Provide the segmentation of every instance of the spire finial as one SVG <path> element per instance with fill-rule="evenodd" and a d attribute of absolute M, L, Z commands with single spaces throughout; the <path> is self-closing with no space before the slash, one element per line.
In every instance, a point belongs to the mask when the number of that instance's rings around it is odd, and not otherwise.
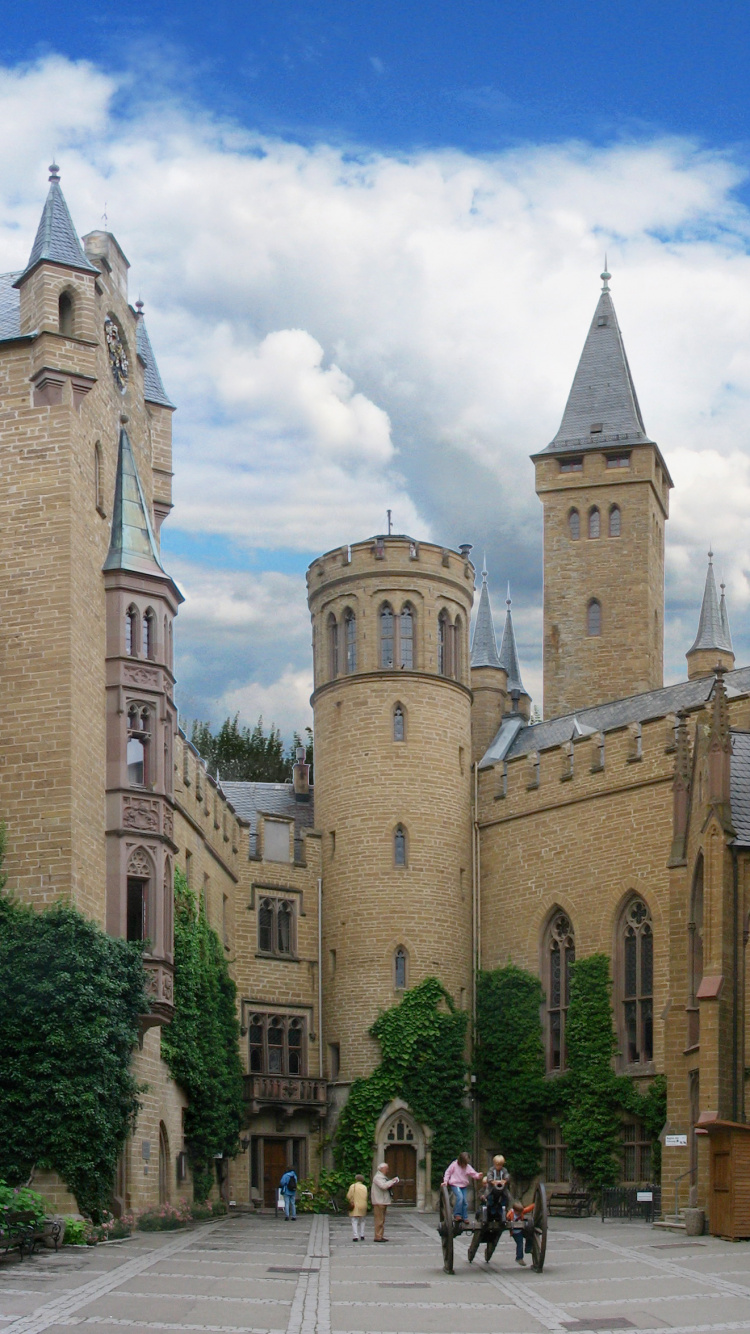
<path fill-rule="evenodd" d="M 135 304 L 136 310 L 139 317 L 143 315 L 144 304 L 141 298 L 139 297 Z"/>
<path fill-rule="evenodd" d="M 59 167 L 54 160 L 53 160 L 48 169 L 50 174 L 49 179 L 50 182 L 59 182 L 60 178 L 59 171 Z"/>
<path fill-rule="evenodd" d="M 485 584 L 487 582 L 488 574 L 486 558 L 486 551 L 483 555 L 482 580 Z"/>
<path fill-rule="evenodd" d="M 506 606 L 510 610 L 512 603 L 510 587 L 510 583 L 509 580 L 507 586 Z"/>
<path fill-rule="evenodd" d="M 708 552 L 708 557 L 709 563 L 712 563 L 713 557 L 713 552 L 710 548 Z"/>
<path fill-rule="evenodd" d="M 603 292 L 607 292 L 610 290 L 608 285 L 611 275 L 608 269 L 606 252 L 605 251 L 604 270 L 600 275 L 603 284 L 602 289 Z"/>

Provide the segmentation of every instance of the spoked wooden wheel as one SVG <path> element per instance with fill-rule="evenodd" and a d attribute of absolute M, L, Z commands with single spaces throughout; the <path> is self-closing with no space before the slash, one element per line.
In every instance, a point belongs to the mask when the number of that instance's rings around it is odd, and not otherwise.
<path fill-rule="evenodd" d="M 450 1191 L 447 1185 L 443 1184 L 440 1191 L 440 1222 L 438 1230 L 441 1238 L 444 1271 L 448 1274 L 454 1274 L 454 1251 L 453 1242 L 454 1236 L 453 1213 Z"/>
<path fill-rule="evenodd" d="M 544 1183 L 540 1182 L 537 1186 L 534 1194 L 532 1251 L 532 1266 L 538 1273 L 543 1270 L 546 1249 L 548 1214 L 546 1191 Z"/>
<path fill-rule="evenodd" d="M 473 1262 L 481 1243 L 482 1235 L 481 1229 L 477 1228 L 473 1233 L 468 1250 L 468 1259 L 469 1263 Z"/>
<path fill-rule="evenodd" d="M 493 1255 L 502 1234 L 500 1232 L 490 1237 L 487 1241 L 485 1249 L 485 1262 L 488 1263 Z"/>

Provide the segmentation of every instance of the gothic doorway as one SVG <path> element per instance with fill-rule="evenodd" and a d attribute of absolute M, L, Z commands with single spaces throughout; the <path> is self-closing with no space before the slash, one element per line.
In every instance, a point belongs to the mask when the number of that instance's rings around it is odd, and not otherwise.
<path fill-rule="evenodd" d="M 385 1160 L 388 1164 L 388 1177 L 396 1176 L 400 1178 L 398 1185 L 392 1188 L 393 1203 L 415 1206 L 417 1201 L 416 1180 L 416 1169 L 417 1163 L 416 1150 L 412 1144 L 388 1144 L 385 1151 Z"/>
<path fill-rule="evenodd" d="M 169 1146 L 167 1133 L 165 1125 L 162 1121 L 159 1126 L 159 1204 L 169 1203 Z"/>
<path fill-rule="evenodd" d="M 279 1139 L 263 1138 L 263 1203 L 266 1208 L 275 1209 L 276 1205 L 279 1183 L 288 1166 L 288 1152 L 286 1139 Z"/>

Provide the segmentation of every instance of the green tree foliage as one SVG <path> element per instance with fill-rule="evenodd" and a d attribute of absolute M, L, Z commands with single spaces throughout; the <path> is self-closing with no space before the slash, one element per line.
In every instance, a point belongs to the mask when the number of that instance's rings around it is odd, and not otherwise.
<path fill-rule="evenodd" d="M 236 1012 L 236 987 L 229 974 L 223 946 L 208 922 L 203 905 L 198 905 L 181 871 L 175 873 L 174 960 L 174 1018 L 162 1033 L 162 1053 L 175 1080 L 181 1084 L 190 1099 L 185 1121 L 186 1139 L 192 1163 L 195 1199 L 205 1200 L 214 1181 L 213 1160 L 215 1155 L 234 1156 L 240 1147 L 238 1139 L 242 1118 L 242 1073 L 239 1051 L 239 1025 Z"/>
<path fill-rule="evenodd" d="M 394 1098 L 402 1097 L 417 1120 L 429 1126 L 432 1132 L 432 1185 L 438 1185 L 448 1162 L 471 1143 L 471 1119 L 465 1102 L 466 1068 L 464 1057 L 467 1015 L 459 1010 L 438 979 L 428 978 L 406 993 L 400 1003 L 381 1014 L 370 1030 L 381 1046 L 381 1061 L 370 1077 L 355 1079 L 338 1124 L 334 1149 L 337 1165 L 351 1176 L 358 1172 L 370 1176 L 376 1123 L 386 1104 Z"/>
<path fill-rule="evenodd" d="M 285 753 L 280 731 L 272 724 L 266 735 L 261 716 L 253 729 L 239 724 L 239 714 L 226 718 L 217 731 L 212 733 L 210 725 L 204 722 L 193 722 L 191 741 L 205 761 L 211 774 L 227 781 L 252 781 L 289 782 L 297 745 L 305 745 L 307 763 L 312 766 L 313 760 L 312 730 L 307 727 L 305 743 L 296 732 L 290 749 Z"/>
<path fill-rule="evenodd" d="M 587 1186 L 599 1188 L 614 1184 L 620 1173 L 620 1130 L 625 1082 L 615 1074 L 613 1066 L 616 1044 L 613 1023 L 609 958 L 604 954 L 595 954 L 579 960 L 572 966 L 570 996 L 566 1028 L 568 1060 L 567 1093 L 562 1123 L 562 1130 L 573 1168 Z"/>
<path fill-rule="evenodd" d="M 474 1060 L 483 1126 L 495 1145 L 505 1156 L 514 1181 L 523 1189 L 539 1170 L 541 1154 L 540 1137 L 548 1101 L 541 1019 L 542 987 L 537 977 L 511 964 L 490 972 L 480 972 L 477 981 L 477 1028 Z"/>
<path fill-rule="evenodd" d="M 98 1220 L 110 1197 L 118 1157 L 138 1115 L 139 1091 L 131 1072 L 131 1056 L 138 1039 L 138 1017 L 149 1011 L 143 962 L 139 947 L 111 937 L 72 907 L 60 905 L 38 913 L 0 892 L 0 1140 L 0 1176 L 14 1186 L 28 1179 L 34 1167 L 56 1170 L 75 1196 L 81 1211 Z"/>

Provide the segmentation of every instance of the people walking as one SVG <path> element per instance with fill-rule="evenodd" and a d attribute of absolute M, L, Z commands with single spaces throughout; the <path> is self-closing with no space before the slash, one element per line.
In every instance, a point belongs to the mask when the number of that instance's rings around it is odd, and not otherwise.
<path fill-rule="evenodd" d="M 374 1242 L 386 1242 L 390 1239 L 384 1237 L 384 1230 L 387 1207 L 392 1202 L 391 1189 L 400 1181 L 398 1176 L 391 1179 L 387 1178 L 388 1164 L 383 1161 L 378 1167 L 372 1179 L 371 1192 L 375 1229 Z"/>
<path fill-rule="evenodd" d="M 279 1187 L 283 1197 L 285 1221 L 296 1220 L 296 1205 L 297 1177 L 294 1169 L 290 1169 L 285 1172 L 280 1181 Z"/>
<path fill-rule="evenodd" d="M 471 1166 L 468 1153 L 462 1151 L 454 1161 L 450 1163 L 444 1175 L 443 1184 L 447 1185 L 454 1191 L 454 1219 L 463 1223 L 468 1223 L 468 1208 L 466 1194 L 466 1189 L 470 1180 L 484 1181 L 483 1175 Z"/>
<path fill-rule="evenodd" d="M 349 1205 L 354 1242 L 365 1241 L 365 1222 L 368 1204 L 368 1191 L 362 1175 L 358 1174 L 348 1189 L 346 1198 Z"/>

